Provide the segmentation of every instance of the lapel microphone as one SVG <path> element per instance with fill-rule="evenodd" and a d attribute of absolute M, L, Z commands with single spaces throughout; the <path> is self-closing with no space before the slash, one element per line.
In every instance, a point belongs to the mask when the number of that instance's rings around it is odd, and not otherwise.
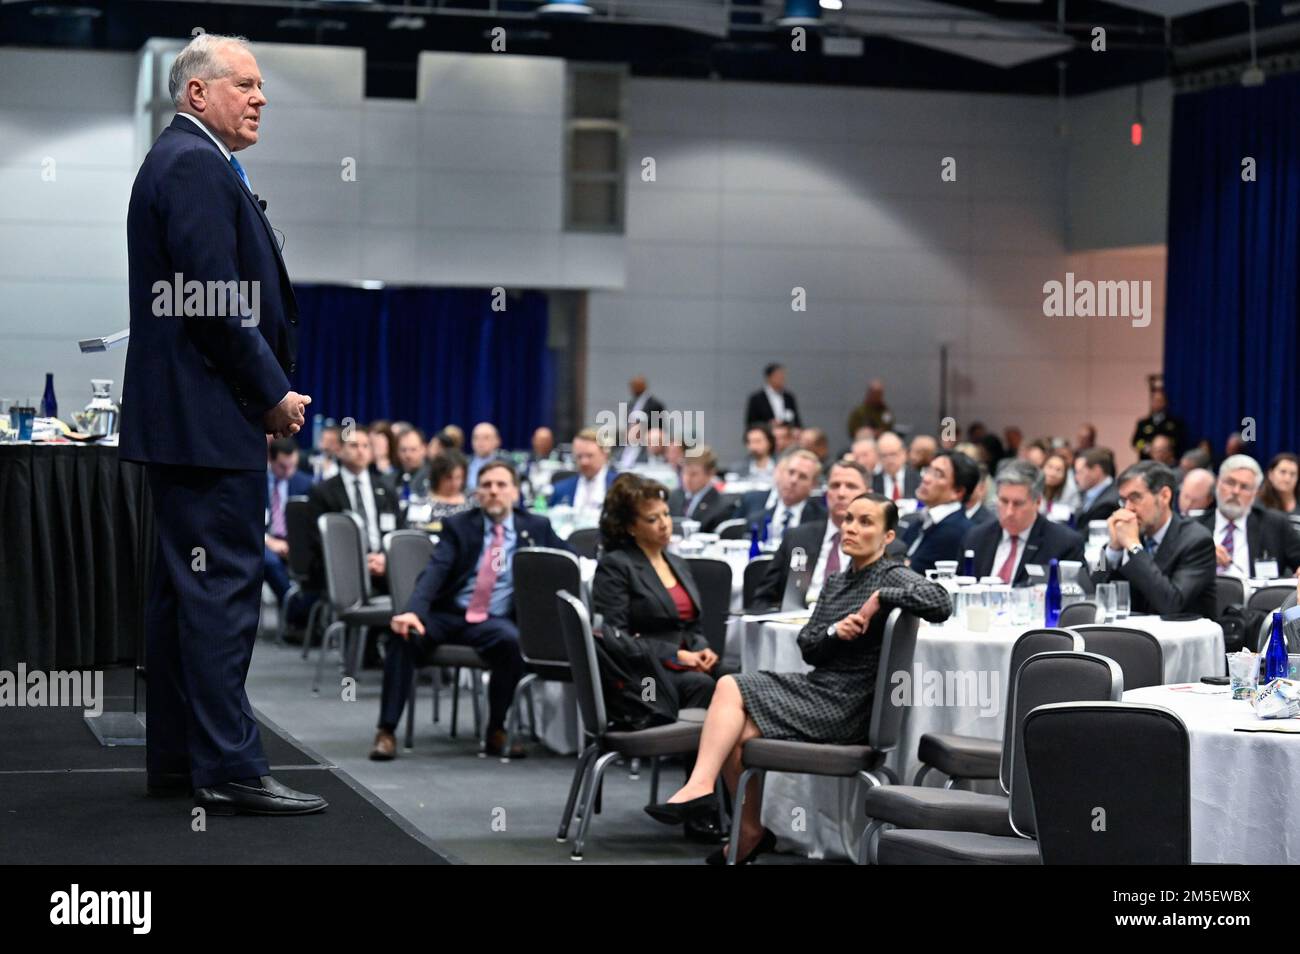
<path fill-rule="evenodd" d="M 257 194 L 253 194 L 253 197 L 263 212 L 265 212 L 268 204 L 266 200 L 261 199 Z"/>

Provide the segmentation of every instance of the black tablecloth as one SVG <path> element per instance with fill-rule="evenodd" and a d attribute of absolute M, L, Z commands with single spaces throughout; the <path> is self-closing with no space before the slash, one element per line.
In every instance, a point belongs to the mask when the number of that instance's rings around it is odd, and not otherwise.
<path fill-rule="evenodd" d="M 0 453 L 0 669 L 12 671 L 20 661 L 30 669 L 65 670 L 135 660 L 137 640 L 142 632 L 147 582 L 156 549 L 152 512 L 143 467 L 118 460 L 117 448 L 62 445 L 2 445 Z"/>

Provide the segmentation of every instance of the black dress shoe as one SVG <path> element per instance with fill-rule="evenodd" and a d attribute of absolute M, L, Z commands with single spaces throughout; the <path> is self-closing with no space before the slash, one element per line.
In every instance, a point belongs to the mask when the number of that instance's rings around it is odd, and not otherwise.
<path fill-rule="evenodd" d="M 716 845 L 724 842 L 729 834 L 720 828 L 716 815 L 706 816 L 688 819 L 685 824 L 685 835 L 687 840 L 698 843 Z"/>
<path fill-rule="evenodd" d="M 319 796 L 292 790 L 268 775 L 260 778 L 256 784 L 234 781 L 197 789 L 195 793 L 194 804 L 215 815 L 253 814 L 258 815 L 301 815 L 319 812 L 327 808 L 327 802 Z"/>
<path fill-rule="evenodd" d="M 776 837 L 772 831 L 765 828 L 763 834 L 754 849 L 746 856 L 738 860 L 737 865 L 751 864 L 759 855 L 776 850 Z M 728 847 L 723 846 L 706 857 L 706 863 L 710 865 L 722 866 L 726 865 Z"/>
<path fill-rule="evenodd" d="M 691 819 L 704 818 L 711 814 L 717 816 L 717 800 L 715 794 L 711 793 L 688 801 L 676 803 L 667 802 L 646 806 L 645 810 L 652 818 L 665 824 L 680 825 Z"/>
<path fill-rule="evenodd" d="M 147 778 L 147 794 L 154 797 L 171 797 L 192 794 L 192 785 L 189 773 L 148 773 Z"/>

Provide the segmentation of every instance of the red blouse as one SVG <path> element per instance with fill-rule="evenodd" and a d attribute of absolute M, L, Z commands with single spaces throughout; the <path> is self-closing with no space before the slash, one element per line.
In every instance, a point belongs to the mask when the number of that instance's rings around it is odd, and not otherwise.
<path fill-rule="evenodd" d="M 667 590 L 676 608 L 680 621 L 687 622 L 694 620 L 696 616 L 696 609 L 689 594 L 678 580 L 675 585 Z"/>

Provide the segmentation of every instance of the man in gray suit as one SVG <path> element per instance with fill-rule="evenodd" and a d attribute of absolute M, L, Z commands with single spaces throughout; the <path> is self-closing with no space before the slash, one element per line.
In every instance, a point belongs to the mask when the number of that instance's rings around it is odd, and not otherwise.
<path fill-rule="evenodd" d="M 1186 614 L 1213 618 L 1215 610 L 1215 546 L 1210 532 L 1197 521 L 1174 513 L 1172 505 L 1175 477 L 1168 467 L 1153 461 L 1142 461 L 1123 472 L 1117 482 L 1121 507 L 1108 518 L 1109 543 L 1092 578 L 1095 583 L 1125 580 L 1130 583 L 1133 614 Z"/>

